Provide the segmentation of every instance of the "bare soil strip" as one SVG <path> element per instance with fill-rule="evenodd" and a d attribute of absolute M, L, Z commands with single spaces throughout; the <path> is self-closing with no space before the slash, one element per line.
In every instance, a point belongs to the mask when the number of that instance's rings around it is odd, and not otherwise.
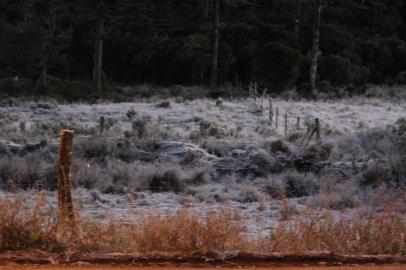
<path fill-rule="evenodd" d="M 6 266 L 0 266 L 0 270 L 67 270 L 130 270 L 172 270 L 177 268 L 175 267 L 148 267 L 126 266 L 106 266 L 88 265 L 66 266 L 45 266 L 31 265 L 17 266 L 10 265 Z M 344 270 L 402 270 L 406 269 L 406 266 L 399 265 L 385 266 L 370 266 L 357 266 L 327 267 L 317 266 L 283 267 L 279 267 L 275 268 L 271 267 L 265 268 L 252 268 L 248 267 L 243 269 L 250 270 L 262 270 L 260 269 L 267 270 L 275 269 L 282 270 Z M 213 267 L 211 268 L 207 267 L 205 268 L 180 268 L 183 270 L 213 270 L 218 268 Z M 224 267 L 225 270 L 235 268 L 230 268 Z"/>
<path fill-rule="evenodd" d="M 268 254 L 234 253 L 220 254 L 216 253 L 200 254 L 196 254 L 192 256 L 184 256 L 173 254 L 153 254 L 144 256 L 142 255 L 120 254 L 77 254 L 73 253 L 55 254 L 39 252 L 8 252 L 0 255 L 0 265 L 6 265 L 15 264 L 24 265 L 28 264 L 33 265 L 109 265 L 136 266 L 140 267 L 151 266 L 156 266 L 206 267 L 259 267 L 282 266 L 333 266 L 370 265 L 393 265 L 391 264 L 401 265 L 406 270 L 406 256 L 379 255 L 375 256 L 360 256 L 338 255 L 329 252 L 313 253 L 291 254 Z"/>

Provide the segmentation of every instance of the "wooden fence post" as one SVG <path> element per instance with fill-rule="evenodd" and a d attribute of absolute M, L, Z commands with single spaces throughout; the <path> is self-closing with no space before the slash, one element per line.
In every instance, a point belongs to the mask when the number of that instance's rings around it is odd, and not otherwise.
<path fill-rule="evenodd" d="M 105 120 L 104 116 L 101 116 L 100 119 L 100 124 L 99 122 L 100 128 L 100 134 L 103 134 L 105 129 Z"/>
<path fill-rule="evenodd" d="M 319 140 L 320 140 L 320 122 L 319 118 L 317 118 L 315 119 L 315 123 L 316 139 Z"/>
<path fill-rule="evenodd" d="M 278 128 L 279 116 L 279 109 L 280 108 L 276 107 L 276 119 L 275 120 L 276 124 L 276 128 Z"/>
<path fill-rule="evenodd" d="M 286 110 L 284 118 L 285 123 L 284 121 L 285 127 L 284 127 L 285 129 L 285 136 L 287 136 L 288 132 L 288 113 Z"/>
<path fill-rule="evenodd" d="M 296 130 L 299 131 L 300 129 L 300 117 L 297 117 Z"/>
<path fill-rule="evenodd" d="M 60 145 L 58 157 L 57 172 L 57 185 L 58 207 L 58 226 L 61 226 L 65 228 L 71 228 L 76 225 L 72 200 L 71 189 L 71 170 L 72 160 L 73 140 L 74 132 L 71 130 L 62 130 L 60 136 Z"/>

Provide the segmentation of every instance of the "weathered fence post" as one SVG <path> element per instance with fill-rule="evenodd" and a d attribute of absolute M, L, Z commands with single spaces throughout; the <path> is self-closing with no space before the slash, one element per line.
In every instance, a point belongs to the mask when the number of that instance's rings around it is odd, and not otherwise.
<path fill-rule="evenodd" d="M 105 120 L 104 116 L 101 116 L 100 119 L 99 123 L 100 127 L 100 134 L 103 134 L 105 129 Z"/>
<path fill-rule="evenodd" d="M 276 117 L 275 121 L 276 125 L 276 128 L 278 128 L 279 116 L 279 109 L 280 108 L 276 107 Z"/>
<path fill-rule="evenodd" d="M 72 228 L 76 225 L 72 200 L 71 189 L 71 170 L 72 160 L 73 140 L 74 132 L 71 130 L 62 130 L 60 136 L 60 145 L 57 164 L 57 185 L 58 207 L 58 226 Z"/>
<path fill-rule="evenodd" d="M 288 132 L 288 113 L 286 110 L 285 114 L 284 119 L 285 128 L 284 126 L 285 130 L 285 136 L 287 136 Z"/>
<path fill-rule="evenodd" d="M 316 139 L 319 140 L 320 140 L 320 122 L 319 118 L 317 118 L 315 119 L 315 123 Z"/>
<path fill-rule="evenodd" d="M 273 122 L 273 109 L 272 100 L 273 99 L 269 98 L 269 118 L 271 126 L 272 128 Z"/>
<path fill-rule="evenodd" d="M 300 129 L 300 117 L 297 117 L 296 130 L 299 131 Z"/>

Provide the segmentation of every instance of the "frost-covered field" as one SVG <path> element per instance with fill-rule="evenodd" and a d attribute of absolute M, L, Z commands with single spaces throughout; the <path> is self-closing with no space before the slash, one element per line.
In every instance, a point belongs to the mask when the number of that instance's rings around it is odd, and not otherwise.
<path fill-rule="evenodd" d="M 280 222 L 311 211 L 328 212 L 338 216 L 351 213 L 361 208 L 374 212 L 389 208 L 401 214 L 406 214 L 405 200 L 406 172 L 403 167 L 406 161 L 406 123 L 400 119 L 406 117 L 406 103 L 395 104 L 376 99 L 357 98 L 336 101 L 322 102 L 273 100 L 273 107 L 280 111 L 278 128 L 269 121 L 268 103 L 264 102 L 262 111 L 252 99 L 219 101 L 213 100 L 149 100 L 130 103 L 72 104 L 58 104 L 54 102 L 17 102 L 0 107 L 0 184 L 2 198 L 17 195 L 30 204 L 41 189 L 54 206 L 55 158 L 58 145 L 58 132 L 63 128 L 72 128 L 76 131 L 73 172 L 76 207 L 81 215 L 103 220 L 110 217 L 121 220 L 135 220 L 138 215 L 154 212 L 165 213 L 187 207 L 202 212 L 227 207 L 231 208 L 247 221 L 249 232 L 265 232 Z M 304 140 L 307 130 L 311 128 L 315 117 L 321 118 L 322 141 Z M 288 136 L 285 135 L 284 113 L 288 115 Z M 297 117 L 301 119 L 298 130 Z"/>
<path fill-rule="evenodd" d="M 236 137 L 241 138 L 263 138 L 259 131 L 268 123 L 268 102 L 264 101 L 264 111 L 260 112 L 252 99 L 225 101 L 221 106 L 216 106 L 216 100 L 198 100 L 181 102 L 177 103 L 172 101 L 169 108 L 160 107 L 161 101 L 154 101 L 127 103 L 113 103 L 89 105 L 83 104 L 58 105 L 53 103 L 38 104 L 34 103 L 26 103 L 11 107 L 0 107 L 0 112 L 3 117 L 12 121 L 14 127 L 18 129 L 21 122 L 25 122 L 28 128 L 40 124 L 59 124 L 64 125 L 68 124 L 86 127 L 96 127 L 101 116 L 114 122 L 114 129 L 121 130 L 130 128 L 133 118 L 127 116 L 128 112 L 133 110 L 136 114 L 134 117 L 145 117 L 150 120 L 160 121 L 163 126 L 167 126 L 181 138 L 188 139 L 191 132 L 199 128 L 196 118 L 200 117 L 215 123 L 228 130 L 239 130 Z M 284 134 L 284 113 L 288 112 L 289 129 L 296 127 L 297 116 L 301 118 L 302 123 L 316 117 L 320 118 L 323 124 L 339 132 L 350 133 L 369 128 L 380 127 L 395 123 L 398 119 L 406 115 L 406 103 L 395 104 L 374 99 L 361 98 L 324 102 L 274 100 L 273 107 L 278 108 L 280 113 L 278 133 Z"/>

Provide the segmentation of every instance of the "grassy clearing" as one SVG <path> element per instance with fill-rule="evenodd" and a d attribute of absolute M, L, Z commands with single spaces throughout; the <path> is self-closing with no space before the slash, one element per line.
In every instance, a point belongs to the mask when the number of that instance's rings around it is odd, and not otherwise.
<path fill-rule="evenodd" d="M 264 237 L 248 235 L 244 228 L 244 222 L 239 215 L 224 207 L 221 211 L 210 211 L 204 215 L 186 209 L 174 214 L 161 215 L 152 213 L 141 217 L 132 223 L 124 223 L 113 220 L 107 223 L 102 223 L 92 220 L 79 219 L 79 234 L 74 237 L 61 233 L 61 228 L 57 228 L 56 220 L 46 206 L 46 200 L 40 199 L 34 206 L 27 208 L 17 199 L 1 201 L 0 206 L 0 251 L 19 251 L 40 250 L 54 252 L 63 252 L 70 251 L 96 253 L 110 253 L 115 252 L 144 254 L 155 252 L 166 252 L 184 254 L 213 251 L 219 252 L 234 251 L 265 252 L 294 252 L 317 251 L 331 251 L 341 254 L 406 254 L 406 223 L 398 217 L 388 211 L 373 215 L 358 213 L 346 218 L 335 220 L 332 216 L 320 215 L 310 213 L 295 220 L 280 224 L 270 235 Z"/>

